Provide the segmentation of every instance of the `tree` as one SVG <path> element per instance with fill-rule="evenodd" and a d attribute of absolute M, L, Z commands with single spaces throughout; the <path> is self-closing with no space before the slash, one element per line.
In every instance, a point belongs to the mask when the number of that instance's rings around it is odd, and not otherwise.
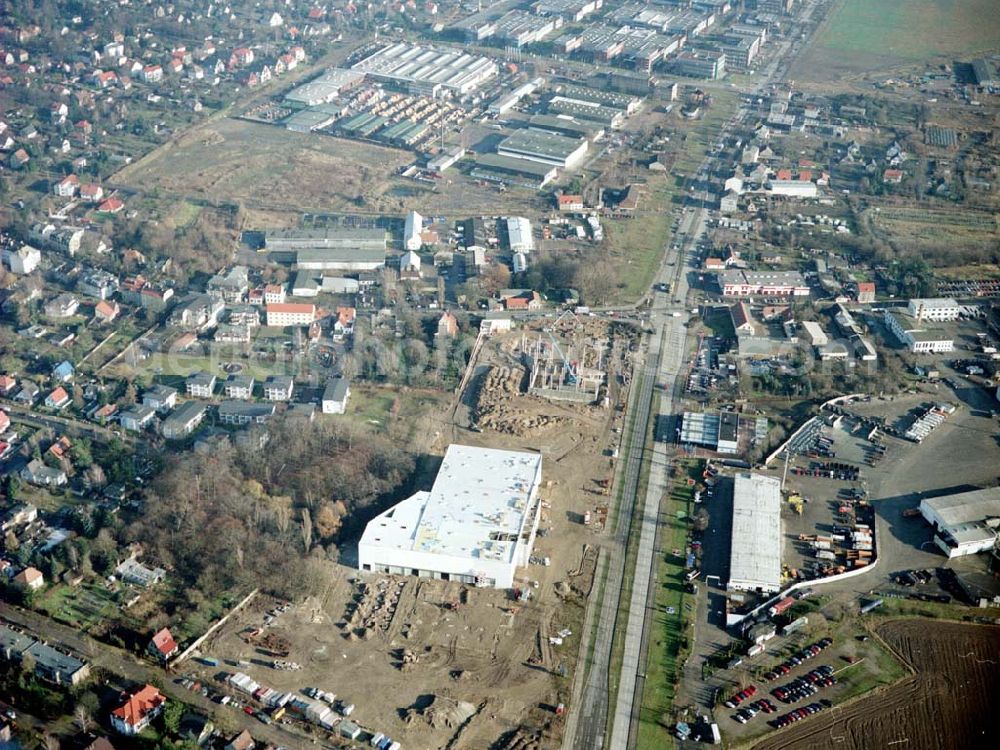
<path fill-rule="evenodd" d="M 313 525 L 309 511 L 307 508 L 301 508 L 301 529 L 304 548 L 304 550 L 307 554 L 311 548 L 312 544 Z"/>
<path fill-rule="evenodd" d="M 481 274 L 481 278 L 482 288 L 489 294 L 494 294 L 500 290 L 508 287 L 510 283 L 511 271 L 507 266 L 495 263 L 486 267 Z"/>
<path fill-rule="evenodd" d="M 87 707 L 81 703 L 78 703 L 74 709 L 74 722 L 79 729 L 81 733 L 86 734 L 92 724 L 91 714 Z"/>
<path fill-rule="evenodd" d="M 166 702 L 162 716 L 163 726 L 166 733 L 175 737 L 179 733 L 180 724 L 184 714 L 185 708 L 184 704 L 178 701 L 172 700 Z"/>
<path fill-rule="evenodd" d="M 33 676 L 37 665 L 35 658 L 31 653 L 26 652 L 22 654 L 20 662 L 20 667 L 22 675 L 29 676 Z"/>
<path fill-rule="evenodd" d="M 103 487 L 107 482 L 104 470 L 100 465 L 95 463 L 88 466 L 84 473 L 85 480 L 91 487 Z"/>
<path fill-rule="evenodd" d="M 710 515 L 704 507 L 700 507 L 695 513 L 692 520 L 693 528 L 697 531 L 705 531 L 708 527 L 710 523 Z"/>

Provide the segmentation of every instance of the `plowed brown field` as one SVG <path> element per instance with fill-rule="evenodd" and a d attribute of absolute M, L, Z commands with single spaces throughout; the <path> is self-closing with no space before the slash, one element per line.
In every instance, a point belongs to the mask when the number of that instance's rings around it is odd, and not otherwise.
<path fill-rule="evenodd" d="M 901 620 L 885 624 L 878 629 L 879 635 L 915 669 L 916 673 L 881 693 L 858 700 L 844 708 L 838 707 L 766 738 L 755 746 L 758 750 L 819 750 L 824 747 L 839 750 L 868 750 L 872 748 L 888 748 L 892 750 L 972 750 L 997 747 L 996 700 L 1000 693 L 1000 627 L 946 623 L 924 620 Z"/>

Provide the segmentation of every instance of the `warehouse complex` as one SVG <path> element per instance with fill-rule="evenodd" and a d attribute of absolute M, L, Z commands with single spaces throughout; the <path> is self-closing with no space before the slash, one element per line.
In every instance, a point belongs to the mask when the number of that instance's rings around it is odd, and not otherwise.
<path fill-rule="evenodd" d="M 952 337 L 948 332 L 936 327 L 929 327 L 918 320 L 897 310 L 885 310 L 883 317 L 884 323 L 899 341 L 905 345 L 911 353 L 920 354 L 949 352 L 954 350 L 954 342 Z"/>
<path fill-rule="evenodd" d="M 347 91 L 361 84 L 364 78 L 364 74 L 358 71 L 335 68 L 329 68 L 319 76 L 310 81 L 295 88 L 285 96 L 285 102 L 309 107 L 328 103 Z"/>
<path fill-rule="evenodd" d="M 580 138 L 573 138 L 536 130 L 519 130 L 501 142 L 496 151 L 499 155 L 536 162 L 547 165 L 563 168 L 571 168 L 580 163 L 588 148 L 587 140 Z"/>
<path fill-rule="evenodd" d="M 462 52 L 400 42 L 387 46 L 355 64 L 352 69 L 365 73 L 373 79 L 399 86 L 413 94 L 438 98 L 455 95 L 464 96 L 498 74 L 498 65 L 491 59 Z"/>
<path fill-rule="evenodd" d="M 781 522 L 780 518 L 781 496 L 781 484 L 780 479 L 744 472 L 736 475 L 734 479 L 732 533 L 729 580 L 726 588 L 732 590 L 746 590 L 770 593 L 779 591 L 781 582 Z"/>
<path fill-rule="evenodd" d="M 739 419 L 737 414 L 733 412 L 712 413 L 690 412 L 685 412 L 683 416 L 680 437 L 680 443 L 698 445 L 709 448 L 723 454 L 736 454 L 738 450 L 738 437 Z"/>
<path fill-rule="evenodd" d="M 450 445 L 431 490 L 418 492 L 373 519 L 367 526 L 359 543 L 359 568 L 364 571 L 418 576 L 461 582 L 483 587 L 509 588 L 513 586 L 516 567 L 528 565 L 540 517 L 540 505 L 537 494 L 541 479 L 542 457 L 536 454 L 456 445 Z"/>
<path fill-rule="evenodd" d="M 973 554 L 992 549 L 996 541 L 1000 527 L 1000 487 L 988 488 L 922 500 L 919 509 L 925 520 L 934 527 L 934 543 L 950 558 Z"/>

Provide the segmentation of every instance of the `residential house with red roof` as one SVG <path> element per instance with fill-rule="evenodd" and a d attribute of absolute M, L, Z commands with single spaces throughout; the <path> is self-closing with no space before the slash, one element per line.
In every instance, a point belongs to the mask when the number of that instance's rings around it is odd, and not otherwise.
<path fill-rule="evenodd" d="M 123 201 L 115 197 L 111 197 L 101 203 L 97 210 L 102 213 L 112 214 L 116 214 L 123 210 L 125 205 Z"/>
<path fill-rule="evenodd" d="M 97 184 L 91 183 L 83 183 L 79 189 L 81 199 L 91 202 L 98 202 L 102 200 L 104 196 L 103 187 Z"/>
<path fill-rule="evenodd" d="M 575 195 L 561 194 L 557 196 L 557 207 L 560 212 L 579 212 L 584 210 L 584 201 L 582 195 Z"/>
<path fill-rule="evenodd" d="M 153 635 L 147 647 L 147 652 L 152 656 L 163 662 L 167 661 L 179 651 L 179 647 L 168 628 L 162 628 Z"/>
<path fill-rule="evenodd" d="M 875 300 L 875 295 L 876 291 L 874 282 L 859 282 L 858 285 L 857 301 L 860 303 L 873 303 Z"/>
<path fill-rule="evenodd" d="M 57 183 L 53 186 L 53 192 L 56 196 L 70 198 L 74 196 L 79 188 L 80 184 L 79 178 L 74 174 L 70 174 L 62 180 Z"/>
<path fill-rule="evenodd" d="M 68 393 L 62 386 L 58 386 L 47 396 L 44 403 L 46 407 L 57 409 L 63 409 L 70 403 L 71 399 Z"/>
<path fill-rule="evenodd" d="M 37 569 L 29 566 L 23 570 L 14 577 L 13 582 L 19 587 L 26 590 L 37 590 L 43 587 L 45 583 L 44 575 Z"/>
<path fill-rule="evenodd" d="M 162 81 L 163 77 L 163 69 L 158 63 L 153 65 L 148 65 L 143 67 L 140 75 L 143 81 L 147 83 L 154 83 Z"/>
<path fill-rule="evenodd" d="M 8 159 L 8 166 L 13 169 L 19 169 L 25 166 L 31 160 L 26 150 L 22 148 L 23 149 L 18 149 L 11 154 Z"/>
<path fill-rule="evenodd" d="M 156 687 L 148 684 L 134 694 L 126 695 L 123 703 L 112 711 L 110 715 L 111 724 L 115 730 L 124 735 L 133 736 L 142 732 L 163 710 L 167 700 Z"/>
<path fill-rule="evenodd" d="M 120 307 L 117 301 L 100 300 L 94 307 L 94 318 L 101 323 L 108 323 L 114 321 L 120 313 Z"/>
<path fill-rule="evenodd" d="M 8 375 L 2 375 L 0 378 L 0 396 L 10 396 L 17 390 L 17 381 L 15 377 Z"/>
<path fill-rule="evenodd" d="M 334 333 L 338 336 L 353 335 L 356 316 L 356 309 L 353 307 L 337 307 L 337 318 L 334 323 Z"/>

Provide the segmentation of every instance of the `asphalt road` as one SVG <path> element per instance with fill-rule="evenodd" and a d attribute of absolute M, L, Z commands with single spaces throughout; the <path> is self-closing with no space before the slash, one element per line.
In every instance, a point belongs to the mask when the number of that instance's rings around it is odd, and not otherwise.
<path fill-rule="evenodd" d="M 635 708 L 641 701 L 640 673 L 644 672 L 646 651 L 643 645 L 647 622 L 648 602 L 658 524 L 660 500 L 667 485 L 667 473 L 670 462 L 667 443 L 653 438 L 647 448 L 650 456 L 650 470 L 639 529 L 639 542 L 626 630 L 624 651 L 618 691 L 613 718 L 610 747 L 624 749 L 629 746 L 637 712 Z M 688 315 L 685 311 L 678 317 L 657 312 L 653 319 L 654 330 L 662 331 L 662 338 L 654 338 L 659 364 L 656 376 L 660 391 L 658 417 L 665 418 L 673 413 L 675 382 L 684 362 Z M 694 246 L 703 229 L 703 210 L 688 212 L 682 221 L 678 241 L 679 250 L 667 252 L 668 262 L 675 266 L 664 265 L 657 283 L 677 282 L 673 294 L 682 301 L 687 295 L 687 279 L 689 268 L 683 259 L 692 257 Z M 654 307 L 665 303 L 666 294 L 657 292 Z"/>
<path fill-rule="evenodd" d="M 644 436 L 647 432 L 655 377 L 658 370 L 657 362 L 651 355 L 641 367 L 637 367 L 630 407 L 633 418 L 633 435 L 637 442 L 631 443 L 622 463 L 619 476 L 622 495 L 615 532 L 605 545 L 609 556 L 608 573 L 598 611 L 598 625 L 593 644 L 593 658 L 575 718 L 576 731 L 572 734 L 567 731 L 563 747 L 585 750 L 603 748 L 609 701 L 609 680 L 610 659 L 622 585 L 625 573 L 625 549 L 631 525 L 645 445 Z"/>

